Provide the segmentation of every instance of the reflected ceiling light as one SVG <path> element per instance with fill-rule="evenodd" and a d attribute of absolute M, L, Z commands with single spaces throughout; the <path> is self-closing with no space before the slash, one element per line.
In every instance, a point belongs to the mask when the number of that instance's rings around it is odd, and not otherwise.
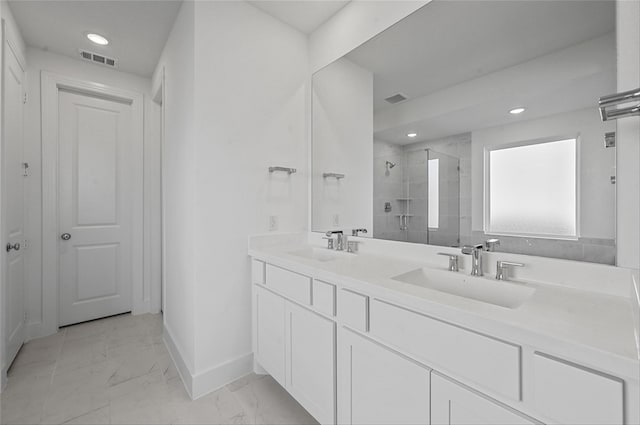
<path fill-rule="evenodd" d="M 96 44 L 104 46 L 109 44 L 109 41 L 105 37 L 98 34 L 92 33 L 90 33 L 85 36 L 89 39 L 89 40 Z"/>
<path fill-rule="evenodd" d="M 412 138 L 416 137 L 417 135 L 417 133 L 413 132 L 411 132 L 407 134 L 407 137 Z"/>
<path fill-rule="evenodd" d="M 515 115 L 520 114 L 525 111 L 525 108 L 521 107 L 520 107 L 509 110 L 509 113 Z"/>

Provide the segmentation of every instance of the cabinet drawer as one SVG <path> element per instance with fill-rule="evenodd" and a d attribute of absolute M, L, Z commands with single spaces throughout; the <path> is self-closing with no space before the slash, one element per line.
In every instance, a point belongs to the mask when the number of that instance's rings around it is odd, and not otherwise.
<path fill-rule="evenodd" d="M 336 289 L 335 285 L 314 279 L 313 284 L 313 290 L 312 303 L 315 310 L 328 316 L 335 316 L 335 299 L 336 295 L 335 293 Z"/>
<path fill-rule="evenodd" d="M 623 381 L 619 379 L 540 353 L 534 353 L 534 403 L 538 411 L 553 421 L 564 424 L 622 424 L 624 408 L 623 401 Z"/>
<path fill-rule="evenodd" d="M 267 264 L 266 267 L 266 286 L 293 300 L 306 305 L 311 305 L 311 278 L 300 274 Z"/>
<path fill-rule="evenodd" d="M 520 400 L 520 347 L 443 322 L 413 311 L 376 300 L 371 302 L 370 323 L 370 331 L 372 335 L 413 356 L 431 367 L 454 373 L 460 378 L 515 400 Z"/>
<path fill-rule="evenodd" d="M 342 323 L 356 330 L 367 332 L 369 329 L 369 297 L 346 289 L 342 289 L 339 291 L 337 303 L 338 317 Z"/>
<path fill-rule="evenodd" d="M 264 277 L 265 279 L 265 263 L 261 261 L 257 260 L 252 260 L 252 271 L 251 275 L 253 284 L 259 284 L 263 285 L 265 282 Z"/>

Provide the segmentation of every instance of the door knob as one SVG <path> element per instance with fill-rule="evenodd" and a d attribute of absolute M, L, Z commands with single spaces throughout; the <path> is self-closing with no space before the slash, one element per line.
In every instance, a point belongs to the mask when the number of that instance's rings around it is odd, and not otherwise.
<path fill-rule="evenodd" d="M 64 233 L 61 235 L 61 239 L 65 241 L 67 241 L 71 239 L 71 234 L 67 233 Z"/>
<path fill-rule="evenodd" d="M 6 247 L 6 251 L 9 252 L 13 251 L 11 250 L 19 251 L 21 246 L 20 247 L 20 243 L 16 243 L 12 245 L 11 243 L 7 243 Z"/>

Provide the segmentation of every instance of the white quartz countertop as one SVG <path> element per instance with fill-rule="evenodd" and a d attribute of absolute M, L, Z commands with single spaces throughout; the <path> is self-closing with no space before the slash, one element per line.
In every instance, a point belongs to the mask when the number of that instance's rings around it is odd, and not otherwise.
<path fill-rule="evenodd" d="M 514 285 L 526 285 L 536 289 L 535 293 L 521 305 L 515 308 L 507 308 L 391 279 L 395 276 L 423 267 L 438 270 L 430 264 L 383 255 L 367 253 L 351 254 L 341 253 L 338 259 L 325 262 L 290 254 L 297 250 L 311 248 L 307 243 L 285 243 L 268 246 L 250 246 L 249 255 L 277 266 L 332 282 L 337 282 L 353 289 L 362 291 L 373 297 L 379 297 L 420 311 L 431 316 L 500 338 L 552 354 L 629 379 L 638 380 L 640 375 L 640 358 L 637 339 L 637 325 L 633 310 L 631 298 L 606 294 L 559 285 L 515 281 Z M 468 273 L 462 270 L 456 273 Z"/>

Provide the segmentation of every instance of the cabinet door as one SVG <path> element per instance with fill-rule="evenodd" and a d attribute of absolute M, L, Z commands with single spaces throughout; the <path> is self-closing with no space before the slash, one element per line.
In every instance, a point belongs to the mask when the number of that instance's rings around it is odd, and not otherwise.
<path fill-rule="evenodd" d="M 539 423 L 522 416 L 507 408 L 500 405 L 472 390 L 457 384 L 433 372 L 431 378 L 431 415 L 432 425 L 499 425 L 534 424 Z"/>
<path fill-rule="evenodd" d="M 335 424 L 335 323 L 311 311 L 287 301 L 287 321 L 288 335 L 287 339 L 289 346 L 287 352 L 287 389 L 318 421 L 324 424 Z"/>
<path fill-rule="evenodd" d="M 255 307 L 255 321 L 254 326 L 256 330 L 255 341 L 255 355 L 259 364 L 277 381 L 283 386 L 285 385 L 285 331 L 286 327 L 285 316 L 285 300 L 281 297 L 254 285 Z"/>
<path fill-rule="evenodd" d="M 429 424 L 430 370 L 398 354 L 371 340 L 341 327 L 338 340 L 338 422 L 342 424 L 360 424 L 364 425 L 383 424 Z"/>

